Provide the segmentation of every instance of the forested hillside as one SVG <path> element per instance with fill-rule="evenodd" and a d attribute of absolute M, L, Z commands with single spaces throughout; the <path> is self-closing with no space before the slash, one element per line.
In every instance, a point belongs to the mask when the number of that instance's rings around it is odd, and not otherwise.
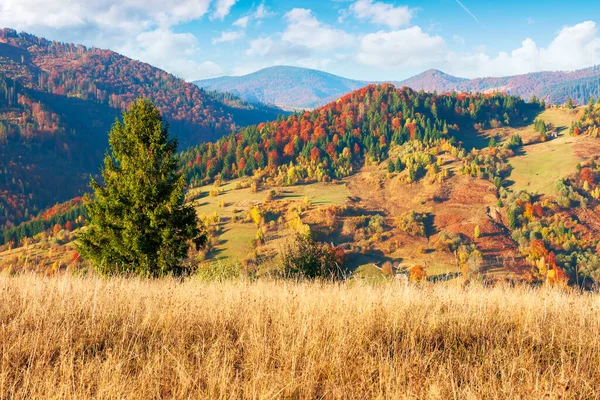
<path fill-rule="evenodd" d="M 9 29 L 0 30 L 0 227 L 25 220 L 41 209 L 77 196 L 85 190 L 89 181 L 89 174 L 96 172 L 107 146 L 107 132 L 117 116 L 134 99 L 141 96 L 150 98 L 159 106 L 170 126 L 170 131 L 179 138 L 181 147 L 216 139 L 239 126 L 277 118 L 280 110 L 246 102 L 232 95 L 208 92 L 149 65 L 125 57 L 111 51 L 55 42 Z"/>
<path fill-rule="evenodd" d="M 600 96 L 596 102 L 592 99 L 590 99 L 589 103 L 579 121 L 573 124 L 571 128 L 571 133 L 575 136 L 582 135 L 588 135 L 597 138 L 600 134 Z"/>
<path fill-rule="evenodd" d="M 476 95 L 452 93 L 440 95 L 414 91 L 408 88 L 397 89 L 391 84 L 372 85 L 351 93 L 323 107 L 310 112 L 297 113 L 287 118 L 246 128 L 235 134 L 224 137 L 213 143 L 206 143 L 183 152 L 186 172 L 193 182 L 200 183 L 216 178 L 227 179 L 253 174 L 258 170 L 266 170 L 269 174 L 282 176 L 282 180 L 323 180 L 340 178 L 350 175 L 361 163 L 379 161 L 386 158 L 390 143 L 402 144 L 412 139 L 430 143 L 438 139 L 473 133 L 474 128 L 499 127 L 523 122 L 529 108 L 539 108 L 539 104 L 526 104 L 521 98 L 500 94 Z"/>

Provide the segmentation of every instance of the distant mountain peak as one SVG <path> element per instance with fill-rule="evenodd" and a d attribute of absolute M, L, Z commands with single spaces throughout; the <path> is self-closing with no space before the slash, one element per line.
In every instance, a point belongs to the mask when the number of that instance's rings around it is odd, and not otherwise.
<path fill-rule="evenodd" d="M 354 80 L 341 77 L 323 71 L 299 67 L 281 65 L 266 68 L 241 76 L 230 76 L 196 81 L 195 84 L 205 89 L 229 92 L 233 93 L 249 101 L 256 101 L 267 104 L 272 104 L 287 109 L 299 109 L 312 108 L 326 104 L 342 95 L 367 85 L 369 82 Z"/>

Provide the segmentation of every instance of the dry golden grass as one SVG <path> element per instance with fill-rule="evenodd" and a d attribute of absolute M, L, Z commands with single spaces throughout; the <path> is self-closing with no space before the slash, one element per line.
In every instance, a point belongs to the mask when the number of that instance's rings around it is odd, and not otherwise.
<path fill-rule="evenodd" d="M 269 281 L 209 283 L 196 281 L 112 279 L 63 277 L 1 276 L 0 281 L 0 398 L 327 398 L 474 398 L 594 398 L 600 393 L 600 295 L 520 288 L 472 288 L 464 290 L 441 285 L 417 287 L 394 283 L 379 285 L 298 283 Z"/>

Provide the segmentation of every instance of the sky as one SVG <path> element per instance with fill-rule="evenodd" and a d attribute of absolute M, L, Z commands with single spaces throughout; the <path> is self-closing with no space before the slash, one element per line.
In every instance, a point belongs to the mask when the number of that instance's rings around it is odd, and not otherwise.
<path fill-rule="evenodd" d="M 495 1 L 473 0 L 396 1 L 390 0 L 100 0 L 0 0 L 0 27 L 8 27 L 56 40 L 110 49 L 161 68 L 187 80 L 193 80 L 228 75 L 244 75 L 273 65 L 291 65 L 318 69 L 353 79 L 368 80 L 401 80 L 431 68 L 465 78 L 513 75 L 546 70 L 573 70 L 600 64 L 600 1 L 510 0 Z"/>

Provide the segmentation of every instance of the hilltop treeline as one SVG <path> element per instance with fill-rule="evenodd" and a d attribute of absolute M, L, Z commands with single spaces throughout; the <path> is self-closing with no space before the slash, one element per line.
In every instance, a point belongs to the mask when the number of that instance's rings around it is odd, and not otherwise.
<path fill-rule="evenodd" d="M 70 201 L 56 205 L 40 213 L 30 220 L 13 227 L 6 229 L 0 237 L 0 245 L 10 243 L 14 243 L 18 244 L 23 238 L 32 237 L 40 233 L 51 229 L 55 231 L 65 229 L 69 231 L 78 227 L 82 226 L 84 220 L 87 216 L 86 208 L 82 203 L 81 198 L 76 198 Z"/>
<path fill-rule="evenodd" d="M 428 93 L 414 91 L 408 88 L 397 89 L 392 84 L 380 85 L 371 85 L 351 93 L 323 107 L 310 112 L 295 113 L 287 118 L 280 118 L 275 121 L 245 128 L 236 133 L 224 137 L 213 143 L 201 144 L 182 153 L 185 172 L 193 183 L 202 183 L 216 178 L 229 179 L 253 174 L 260 170 L 286 174 L 289 179 L 306 179 L 323 180 L 340 178 L 351 174 L 357 165 L 363 162 L 379 161 L 386 158 L 390 143 L 402 144 L 410 140 L 416 140 L 428 143 L 443 138 L 451 138 L 461 132 L 468 134 L 475 128 L 499 127 L 524 122 L 528 109 L 541 107 L 538 103 L 528 104 L 518 97 L 502 94 Z"/>

